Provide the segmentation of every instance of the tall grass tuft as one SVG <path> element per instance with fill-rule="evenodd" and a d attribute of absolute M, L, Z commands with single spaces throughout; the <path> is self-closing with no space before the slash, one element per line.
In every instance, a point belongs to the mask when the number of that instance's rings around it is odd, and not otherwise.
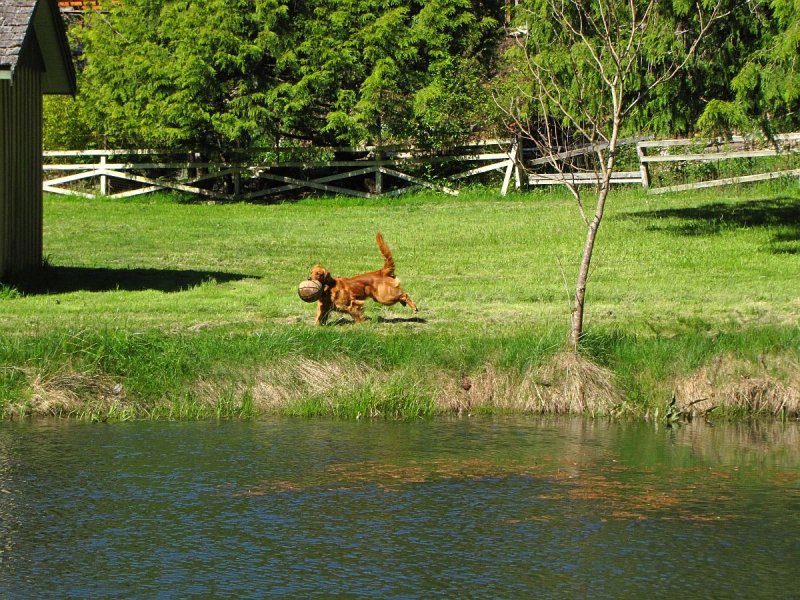
<path fill-rule="evenodd" d="M 539 367 L 530 367 L 522 372 L 511 370 L 501 370 L 490 364 L 473 375 L 464 374 L 459 379 L 452 379 L 440 388 L 437 403 L 441 412 L 464 414 L 504 411 L 519 413 L 550 414 L 585 414 L 597 416 L 619 413 L 623 405 L 621 393 L 610 371 L 575 353 L 564 351 L 554 355 Z"/>
<path fill-rule="evenodd" d="M 25 373 L 30 385 L 30 395 L 26 402 L 14 405 L 9 415 L 19 417 L 28 415 L 65 417 L 76 417 L 88 420 L 98 420 L 112 418 L 116 420 L 127 420 L 139 416 L 137 409 L 128 399 L 123 385 L 107 375 L 94 373 L 62 371 L 54 372 L 46 372 L 31 368 Z"/>
<path fill-rule="evenodd" d="M 705 415 L 715 410 L 731 415 L 750 415 L 793 416 L 800 415 L 800 363 L 781 357 L 763 356 L 755 363 L 727 355 L 715 357 L 686 377 L 678 379 L 675 383 L 675 396 L 678 408 L 685 413 Z"/>

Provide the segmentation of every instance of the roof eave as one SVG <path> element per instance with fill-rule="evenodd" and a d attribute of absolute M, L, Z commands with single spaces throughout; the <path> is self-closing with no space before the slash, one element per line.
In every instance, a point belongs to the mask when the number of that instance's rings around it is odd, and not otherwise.
<path fill-rule="evenodd" d="M 39 39 L 45 64 L 45 70 L 43 82 L 43 92 L 47 94 L 60 94 L 73 95 L 77 92 L 76 75 L 63 21 L 56 0 L 39 0 L 33 22 L 36 29 L 47 29 L 36 35 Z M 40 10 L 46 10 L 47 15 L 40 15 Z M 43 40 L 50 40 L 50 43 L 43 43 Z"/>

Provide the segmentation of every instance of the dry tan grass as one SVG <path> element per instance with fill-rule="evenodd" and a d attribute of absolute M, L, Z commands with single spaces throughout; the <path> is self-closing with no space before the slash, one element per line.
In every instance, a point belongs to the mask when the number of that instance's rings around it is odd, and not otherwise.
<path fill-rule="evenodd" d="M 24 410 L 29 414 L 37 416 L 68 416 L 80 414 L 102 414 L 107 415 L 114 412 L 121 412 L 131 408 L 124 387 L 109 376 L 103 374 L 66 371 L 46 374 L 30 369 L 24 370 L 32 392 L 26 407 L 18 406 L 16 410 Z"/>
<path fill-rule="evenodd" d="M 193 403 L 213 410 L 218 404 L 220 398 L 232 395 L 235 400 L 249 396 L 252 400 L 252 406 L 256 413 L 279 413 L 293 403 L 309 397 L 329 397 L 333 391 L 345 393 L 349 390 L 354 390 L 379 377 L 379 371 L 345 358 L 335 361 L 320 361 L 299 357 L 279 361 L 254 371 L 244 370 L 236 375 L 228 373 L 222 378 L 202 377 L 191 384 L 188 394 Z"/>
<path fill-rule="evenodd" d="M 575 413 L 599 415 L 610 414 L 619 409 L 622 403 L 611 372 L 570 351 L 555 356 L 541 368 L 531 369 L 521 375 L 514 371 L 502 371 L 490 364 L 474 375 L 458 376 L 442 371 L 413 374 L 412 381 L 422 389 L 429 390 L 434 399 L 437 412 L 444 414 L 467 414 L 483 408 L 538 414 L 558 414 Z M 266 413 L 279 412 L 294 402 L 310 397 L 335 400 L 372 386 L 379 389 L 382 382 L 388 381 L 392 374 L 346 358 L 335 361 L 322 361 L 299 357 L 292 357 L 261 368 L 253 375 L 243 374 L 236 390 L 237 395 L 251 394 L 255 411 Z M 222 391 L 212 382 L 202 380 L 192 389 L 194 398 L 213 402 Z"/>
<path fill-rule="evenodd" d="M 715 408 L 721 408 L 727 411 L 745 411 L 749 413 L 762 413 L 796 415 L 800 414 L 800 365 L 787 359 L 763 357 L 756 363 L 727 356 L 716 359 L 675 383 L 676 404 L 679 409 L 696 414 L 703 414 Z"/>
<path fill-rule="evenodd" d="M 609 414 L 622 405 L 622 397 L 617 386 L 612 372 L 573 352 L 563 352 L 554 356 L 545 366 L 541 374 L 541 380 L 548 383 L 549 394 L 544 396 L 554 408 L 548 412 L 570 413 Z"/>
<path fill-rule="evenodd" d="M 521 374 L 510 372 L 500 372 L 489 364 L 478 375 L 456 379 L 445 380 L 437 397 L 437 405 L 445 412 L 467 413 L 482 407 L 489 407 L 527 413 L 552 414 L 574 413 L 579 414 L 606 415 L 619 410 L 622 405 L 622 398 L 611 372 L 577 354 L 567 351 L 555 355 L 544 365 Z"/>
<path fill-rule="evenodd" d="M 434 399 L 435 410 L 442 414 L 469 414 L 482 409 L 534 414 L 578 414 L 607 415 L 621 413 L 626 405 L 611 372 L 572 352 L 563 352 L 553 356 L 544 364 L 521 373 L 515 370 L 502 370 L 489 363 L 478 372 L 462 375 L 441 371 L 400 374 L 419 396 L 420 390 Z M 380 393 L 382 386 L 391 380 L 397 381 L 397 375 L 344 357 L 335 361 L 292 357 L 240 374 L 237 384 L 231 384 L 232 378 L 198 380 L 189 391 L 194 401 L 214 407 L 225 394 L 240 398 L 250 395 L 256 413 L 279 413 L 295 402 L 312 397 L 335 404 L 363 394 Z M 800 415 L 800 365 L 786 358 L 764 357 L 756 362 L 726 356 L 717 359 L 674 383 L 677 409 L 687 413 L 702 414 L 715 407 L 748 413 Z M 29 383 L 29 399 L 7 407 L 9 417 L 16 414 L 84 416 L 144 413 L 119 382 L 104 374 L 67 371 L 44 373 L 31 368 L 23 370 Z"/>
<path fill-rule="evenodd" d="M 234 386 L 234 395 L 241 397 L 250 393 L 256 412 L 276 412 L 293 402 L 309 396 L 327 396 L 332 390 L 343 391 L 354 389 L 379 376 L 378 372 L 354 361 L 343 359 L 336 362 L 298 358 L 288 359 L 260 369 L 255 375 L 243 374 L 238 385 Z M 84 416 L 118 414 L 135 409 L 135 401 L 129 400 L 123 386 L 105 374 L 68 371 L 53 373 L 43 373 L 33 369 L 24 369 L 31 393 L 27 402 L 8 407 L 10 415 L 57 416 Z M 195 402 L 213 407 L 223 395 L 231 391 L 230 379 L 216 380 L 203 378 L 196 381 L 189 392 Z"/>
<path fill-rule="evenodd" d="M 346 358 L 335 361 L 319 361 L 306 358 L 294 358 L 282 361 L 259 370 L 250 389 L 254 406 L 258 411 L 275 412 L 293 402 L 309 396 L 328 397 L 333 390 L 340 391 L 355 390 L 378 376 L 378 372 L 374 369 Z"/>

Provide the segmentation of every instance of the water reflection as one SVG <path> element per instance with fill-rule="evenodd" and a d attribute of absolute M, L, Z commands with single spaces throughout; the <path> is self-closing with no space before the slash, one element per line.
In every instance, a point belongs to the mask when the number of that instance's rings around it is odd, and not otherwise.
<path fill-rule="evenodd" d="M 783 596 L 792 586 L 800 532 L 800 430 L 797 424 L 693 425 L 670 431 L 639 423 L 611 423 L 594 419 L 450 419 L 407 423 L 286 420 L 260 422 L 84 424 L 60 422 L 0 424 L 0 595 L 18 597 L 352 596 L 567 597 Z"/>

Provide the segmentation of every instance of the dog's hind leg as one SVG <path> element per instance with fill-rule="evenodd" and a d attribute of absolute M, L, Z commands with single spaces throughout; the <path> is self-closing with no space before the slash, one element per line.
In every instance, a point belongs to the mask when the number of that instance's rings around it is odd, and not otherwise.
<path fill-rule="evenodd" d="M 414 314 L 418 312 L 416 305 L 407 293 L 403 292 L 399 300 L 399 301 L 403 306 L 407 306 L 411 308 Z"/>
<path fill-rule="evenodd" d="M 362 322 L 365 320 L 364 313 L 364 301 L 358 300 L 354 300 L 346 307 L 346 312 L 351 315 L 355 322 Z"/>

